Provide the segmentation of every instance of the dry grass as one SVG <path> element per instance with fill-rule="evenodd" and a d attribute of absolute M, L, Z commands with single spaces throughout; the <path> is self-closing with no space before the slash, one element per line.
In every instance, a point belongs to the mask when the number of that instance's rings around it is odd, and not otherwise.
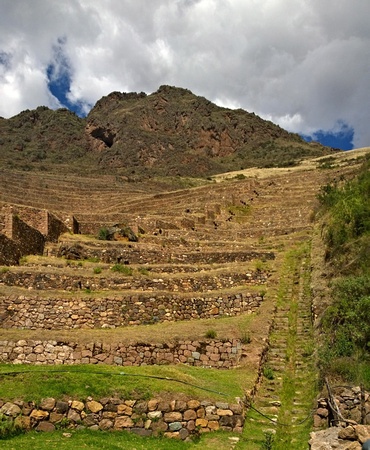
<path fill-rule="evenodd" d="M 253 168 L 229 172 L 213 176 L 212 179 L 219 182 L 233 179 L 239 175 L 243 175 L 247 178 L 257 178 L 261 179 L 270 178 L 270 177 L 305 171 L 311 171 L 317 169 L 319 166 L 321 161 L 329 157 L 327 155 L 316 158 L 303 160 L 300 165 L 291 167 L 275 168 Z M 339 165 L 344 165 L 351 159 L 358 160 L 358 164 L 364 156 L 370 152 L 370 146 L 349 151 L 333 153 L 330 157 L 332 157 L 336 160 L 335 163 Z"/>

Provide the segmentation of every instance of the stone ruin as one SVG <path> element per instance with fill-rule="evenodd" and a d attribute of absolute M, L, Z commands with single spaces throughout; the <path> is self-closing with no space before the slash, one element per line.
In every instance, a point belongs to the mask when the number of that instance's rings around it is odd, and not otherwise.
<path fill-rule="evenodd" d="M 43 254 L 46 242 L 56 242 L 61 234 L 70 231 L 74 233 L 78 233 L 78 221 L 73 217 L 66 217 L 64 221 L 47 210 L 42 210 L 29 207 L 4 205 L 0 210 L 0 265 L 17 265 L 22 256 L 30 254 Z"/>

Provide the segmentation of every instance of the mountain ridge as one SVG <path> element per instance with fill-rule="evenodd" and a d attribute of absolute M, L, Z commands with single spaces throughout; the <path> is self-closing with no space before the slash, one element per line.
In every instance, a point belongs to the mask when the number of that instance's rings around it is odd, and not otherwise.
<path fill-rule="evenodd" d="M 233 110 L 218 106 L 203 97 L 197 96 L 187 89 L 163 85 L 153 94 L 113 92 L 99 100 L 85 118 L 80 118 L 66 109 L 51 110 L 46 107 L 23 111 L 15 117 L 0 120 L 0 139 L 1 159 L 4 166 L 26 170 L 70 171 L 96 173 L 115 173 L 120 175 L 155 176 L 188 176 L 205 177 L 224 172 L 252 167 L 277 167 L 295 165 L 303 159 L 330 154 L 333 150 L 316 143 L 308 143 L 297 134 L 290 133 L 279 126 L 241 109 Z"/>

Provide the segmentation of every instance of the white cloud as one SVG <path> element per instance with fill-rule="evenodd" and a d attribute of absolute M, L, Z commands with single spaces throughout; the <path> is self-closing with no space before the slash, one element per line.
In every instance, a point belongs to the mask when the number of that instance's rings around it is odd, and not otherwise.
<path fill-rule="evenodd" d="M 68 59 L 71 79 L 69 100 L 84 105 L 86 110 L 102 96 L 114 90 L 154 92 L 162 83 L 184 87 L 217 103 L 230 107 L 240 107 L 270 119 L 291 131 L 309 133 L 319 129 L 334 129 L 339 120 L 355 129 L 354 142 L 356 146 L 370 145 L 369 117 L 370 83 L 370 28 L 368 24 L 370 5 L 368 0 L 344 0 L 234 0 L 70 0 L 66 2 L 51 2 L 47 0 L 3 0 L 0 21 L 0 115 L 8 117 L 23 109 L 45 104 L 55 107 L 59 102 L 48 92 L 46 70 L 49 65 L 57 62 L 53 48 L 61 37 L 65 39 L 63 50 Z M 3 54 L 8 55 L 7 64 L 1 64 Z"/>

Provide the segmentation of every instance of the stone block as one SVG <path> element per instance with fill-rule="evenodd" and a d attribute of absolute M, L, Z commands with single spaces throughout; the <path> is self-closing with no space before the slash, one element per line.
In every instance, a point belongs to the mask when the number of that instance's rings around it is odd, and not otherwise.
<path fill-rule="evenodd" d="M 99 423 L 99 429 L 105 431 L 113 428 L 114 424 L 112 420 L 108 419 L 102 419 Z"/>
<path fill-rule="evenodd" d="M 81 412 L 84 408 L 85 407 L 84 403 L 76 400 L 73 400 L 71 404 L 71 408 L 77 411 Z"/>
<path fill-rule="evenodd" d="M 197 418 L 195 422 L 196 427 L 199 427 L 204 428 L 208 426 L 208 422 L 209 422 L 207 419 L 203 418 Z"/>
<path fill-rule="evenodd" d="M 168 423 L 169 422 L 173 422 L 182 421 L 183 417 L 181 412 L 172 411 L 174 412 L 166 412 L 164 415 L 164 421 Z"/>
<path fill-rule="evenodd" d="M 114 423 L 114 429 L 118 430 L 121 429 L 126 428 L 130 428 L 134 426 L 134 422 L 133 421 L 130 417 L 126 416 L 120 416 L 118 417 L 117 417 Z"/>
<path fill-rule="evenodd" d="M 56 400 L 53 398 L 47 398 L 42 400 L 40 404 L 40 409 L 44 410 L 49 411 L 49 412 L 53 410 L 56 404 Z"/>
<path fill-rule="evenodd" d="M 97 413 L 102 410 L 103 410 L 103 406 L 101 403 L 91 400 L 93 401 L 89 401 L 86 403 L 87 409 L 93 413 Z"/>
<path fill-rule="evenodd" d="M 117 413 L 120 415 L 132 415 L 133 410 L 132 407 L 129 406 L 125 404 L 121 404 L 117 406 Z"/>
<path fill-rule="evenodd" d="M 183 419 L 184 421 L 195 420 L 197 417 L 196 411 L 192 409 L 187 409 L 189 410 L 184 411 L 183 415 Z"/>
<path fill-rule="evenodd" d="M 34 420 L 39 421 L 47 419 L 49 416 L 49 412 L 42 410 L 40 410 L 34 409 L 31 413 L 30 415 L 31 419 L 36 419 Z"/>
<path fill-rule="evenodd" d="M 54 432 L 55 430 L 55 425 L 50 422 L 46 421 L 42 421 L 37 425 L 36 430 L 36 431 L 41 432 Z"/>

